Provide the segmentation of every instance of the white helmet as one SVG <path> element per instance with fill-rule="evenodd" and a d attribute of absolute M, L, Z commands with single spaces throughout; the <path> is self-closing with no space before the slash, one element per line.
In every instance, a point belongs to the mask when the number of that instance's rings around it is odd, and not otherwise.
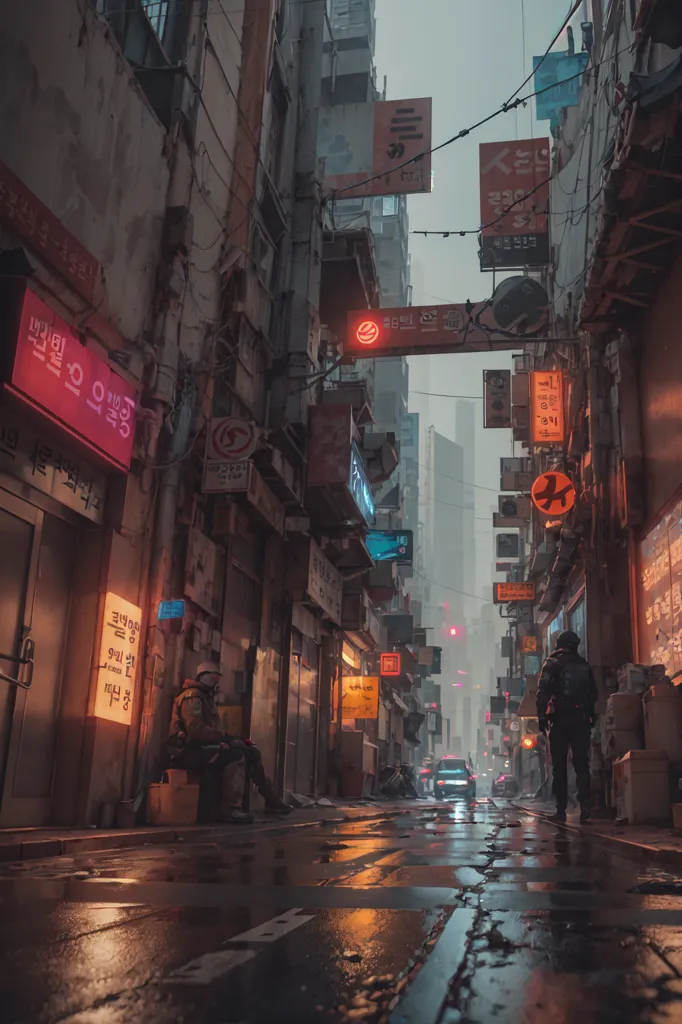
<path fill-rule="evenodd" d="M 201 678 L 204 675 L 209 674 L 222 676 L 222 671 L 220 665 L 214 662 L 207 661 L 199 664 L 195 674 L 196 682 L 202 685 Z"/>

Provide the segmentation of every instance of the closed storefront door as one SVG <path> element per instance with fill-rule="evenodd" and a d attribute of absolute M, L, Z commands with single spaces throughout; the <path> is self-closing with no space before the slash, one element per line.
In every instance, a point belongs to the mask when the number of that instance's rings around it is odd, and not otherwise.
<path fill-rule="evenodd" d="M 319 706 L 319 646 L 306 637 L 303 637 L 303 654 L 291 656 L 289 684 L 285 786 L 288 791 L 306 794 L 315 792 L 315 775 L 318 738 Z"/>
<path fill-rule="evenodd" d="M 2 775 L 2 802 L 0 808 L 0 824 L 4 826 L 27 826 L 48 824 L 50 817 L 64 652 L 68 628 L 74 556 L 78 540 L 77 529 L 65 522 L 0 489 L 0 655 L 17 657 L 21 652 L 24 639 L 28 635 L 35 643 L 33 675 L 30 688 L 23 688 L 5 678 L 0 679 L 0 768 Z M 0 668 L 5 677 L 26 679 L 26 669 L 4 656 Z"/>

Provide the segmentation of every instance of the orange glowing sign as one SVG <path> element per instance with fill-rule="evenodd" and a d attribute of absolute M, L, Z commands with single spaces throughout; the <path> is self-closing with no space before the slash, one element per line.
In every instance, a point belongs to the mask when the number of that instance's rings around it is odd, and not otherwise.
<path fill-rule="evenodd" d="M 395 677 L 401 675 L 401 658 L 400 653 L 391 653 L 385 652 L 380 654 L 380 675 L 386 677 Z"/>
<path fill-rule="evenodd" d="M 538 640 L 536 636 L 527 635 L 521 638 L 521 649 L 522 653 L 532 654 L 537 653 L 538 647 Z"/>
<path fill-rule="evenodd" d="M 562 371 L 532 371 L 530 375 L 530 394 L 531 412 L 530 421 L 531 443 L 541 445 L 562 444 L 565 440 L 564 403 L 564 375 Z"/>
<path fill-rule="evenodd" d="M 505 582 L 494 584 L 494 589 L 493 600 L 495 604 L 517 603 L 534 604 L 536 599 L 536 588 L 534 582 Z"/>
<path fill-rule="evenodd" d="M 342 719 L 349 719 L 361 718 L 366 719 L 378 719 L 379 699 L 379 676 L 344 676 L 342 684 Z"/>
<path fill-rule="evenodd" d="M 576 499 L 576 490 L 571 480 L 566 474 L 556 471 L 549 471 L 536 478 L 531 488 L 531 498 L 536 508 L 541 512 L 550 516 L 557 516 L 564 515 L 574 507 Z"/>

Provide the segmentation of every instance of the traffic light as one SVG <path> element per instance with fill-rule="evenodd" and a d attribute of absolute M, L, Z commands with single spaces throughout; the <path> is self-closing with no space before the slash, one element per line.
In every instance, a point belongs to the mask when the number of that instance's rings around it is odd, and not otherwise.
<path fill-rule="evenodd" d="M 537 740 L 535 736 L 531 734 L 527 734 L 522 737 L 521 742 L 521 746 L 525 749 L 530 751 L 536 748 L 537 744 Z"/>

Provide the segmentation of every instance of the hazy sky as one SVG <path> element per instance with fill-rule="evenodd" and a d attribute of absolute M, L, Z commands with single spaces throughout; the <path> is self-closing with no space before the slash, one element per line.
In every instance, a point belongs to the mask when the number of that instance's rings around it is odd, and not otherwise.
<path fill-rule="evenodd" d="M 376 57 L 379 87 L 387 75 L 387 98 L 433 97 L 433 144 L 438 144 L 501 106 L 532 70 L 532 56 L 542 54 L 565 18 L 569 0 L 376 0 L 377 34 Z M 531 104 L 514 112 L 503 114 L 471 135 L 433 155 L 434 189 L 430 195 L 413 196 L 408 202 L 411 229 L 438 230 L 476 229 L 479 224 L 478 148 L 480 142 L 549 136 L 549 122 L 536 123 Z M 414 303 L 478 301 L 489 296 L 492 289 L 491 275 L 479 272 L 476 236 L 444 238 L 411 236 L 410 247 L 414 271 Z M 482 369 L 510 366 L 510 355 L 460 355 L 410 358 L 410 410 L 420 413 L 422 432 L 431 422 L 438 431 L 456 441 L 454 401 L 415 394 L 416 390 L 462 395 L 482 395 Z M 477 516 L 488 517 L 491 504 L 496 506 L 500 456 L 512 454 L 511 431 L 482 429 L 482 408 L 477 420 L 475 484 L 493 489 L 477 491 Z M 476 520 L 478 587 L 490 594 L 490 567 L 493 556 L 492 528 L 483 521 Z M 475 614 L 476 601 L 469 603 L 469 614 Z"/>

